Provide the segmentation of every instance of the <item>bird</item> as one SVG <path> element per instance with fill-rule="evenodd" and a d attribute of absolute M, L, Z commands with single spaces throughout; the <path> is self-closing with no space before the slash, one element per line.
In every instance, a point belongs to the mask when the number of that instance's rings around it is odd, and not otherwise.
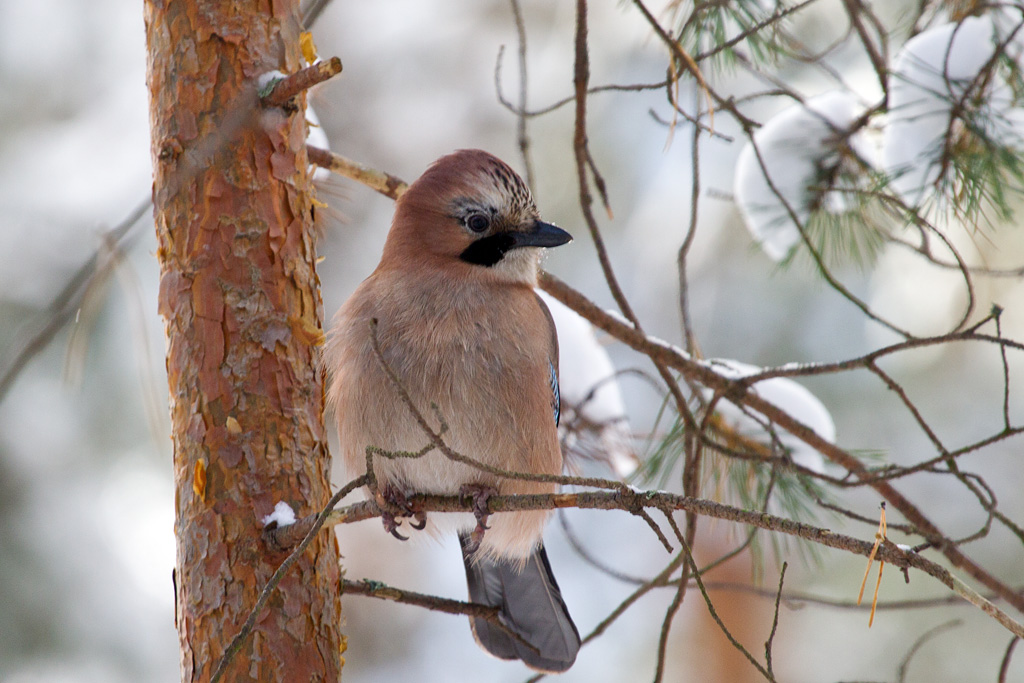
<path fill-rule="evenodd" d="M 428 529 L 432 534 L 458 533 L 471 602 L 498 608 L 498 624 L 481 617 L 470 617 L 471 631 L 479 646 L 497 658 L 520 661 L 538 671 L 561 672 L 573 666 L 581 639 L 555 580 L 542 538 L 549 511 L 517 511 L 485 516 L 485 499 L 492 494 L 550 494 L 558 488 L 555 483 L 502 476 L 450 458 L 436 448 L 411 458 L 431 441 L 401 392 L 451 450 L 496 469 L 532 475 L 560 475 L 564 467 L 557 432 L 559 418 L 558 343 L 551 312 L 535 292 L 543 250 L 571 242 L 570 233 L 541 219 L 529 187 L 509 165 L 483 150 L 460 150 L 437 159 L 399 198 L 378 266 L 347 299 L 333 319 L 324 350 L 328 404 L 336 416 L 342 458 L 351 473 L 366 473 L 368 447 L 407 457 L 373 456 L 372 467 L 379 501 L 400 507 L 411 494 L 473 495 L 477 513 L 433 514 Z M 384 514 L 385 528 L 397 534 L 394 517 Z"/>

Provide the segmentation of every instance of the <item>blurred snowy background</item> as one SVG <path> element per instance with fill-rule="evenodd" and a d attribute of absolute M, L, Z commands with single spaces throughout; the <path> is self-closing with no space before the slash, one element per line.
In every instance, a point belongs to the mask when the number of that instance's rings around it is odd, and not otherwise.
<path fill-rule="evenodd" d="M 73 322 L 27 364 L 0 403 L 0 679 L 3 683 L 177 681 L 177 639 L 173 622 L 173 504 L 161 319 L 157 316 L 155 240 L 148 211 L 111 277 L 91 290 Z M 102 235 L 149 197 L 151 182 L 142 3 L 123 0 L 0 2 L 0 216 L 0 369 L 46 315 L 45 310 L 79 267 L 103 245 Z M 334 1 L 313 30 L 321 56 L 340 55 L 345 71 L 310 98 L 334 150 L 410 181 L 444 152 L 467 147 L 486 148 L 521 169 L 514 118 L 494 96 L 494 65 L 500 46 L 507 46 L 502 81 L 507 97 L 517 92 L 515 27 L 508 1 L 381 0 L 377 2 Z M 780 269 L 752 240 L 730 195 L 742 143 L 705 139 L 701 149 L 704 198 L 689 270 L 693 324 L 704 354 L 764 366 L 787 362 L 836 360 L 865 353 L 885 337 L 800 263 Z M 647 113 L 652 107 L 669 119 L 663 91 L 594 95 L 589 104 L 591 150 L 608 183 L 615 220 L 601 220 L 620 281 L 649 333 L 679 342 L 676 255 L 689 219 L 690 133 L 682 127 L 667 148 L 667 130 Z M 906 681 L 994 680 L 1010 634 L 969 606 L 880 612 L 869 632 L 865 611 L 808 606 L 781 609 L 774 668 L 784 681 L 893 680 L 916 639 L 936 625 L 961 620 L 923 645 L 906 670 Z M 492 661 L 474 645 L 464 619 L 359 597 L 345 597 L 342 608 L 349 645 L 345 680 L 522 681 L 529 675 L 520 665 Z M 902 358 L 889 365 L 948 442 L 957 445 L 998 429 L 1002 393 L 1000 359 L 993 349 L 946 347 Z M 545 218 L 575 233 L 574 245 L 553 252 L 545 267 L 606 307 L 612 304 L 578 208 L 572 156 L 572 109 L 531 120 L 538 203 Z M 345 180 L 329 180 L 319 196 L 331 205 L 320 273 L 328 317 L 376 264 L 392 210 L 391 201 Z M 829 408 L 842 447 L 881 453 L 903 465 L 929 456 L 929 444 L 889 394 L 864 373 L 802 381 Z M 369 577 L 413 590 L 464 598 L 464 577 L 455 543 L 397 543 L 370 522 L 339 530 L 347 577 Z M 956 321 L 956 277 L 916 267 L 913 255 L 890 247 L 873 268 L 840 268 L 845 285 L 895 319 L 933 332 Z M 592 84 L 656 82 L 665 77 L 666 53 L 629 3 L 591 3 Z M 565 681 L 649 680 L 663 614 L 673 591 L 650 594 L 582 654 Z M 541 107 L 571 94 L 573 3 L 523 1 L 529 45 L 529 106 Z M 670 636 L 667 681 L 756 681 L 750 666 L 717 661 L 725 647 L 696 591 L 690 591 Z M 669 560 L 642 522 L 620 513 L 576 513 L 567 518 L 586 547 L 622 572 L 651 577 Z M 580 631 L 586 634 L 633 589 L 579 560 L 555 519 L 547 535 L 552 562 Z M 808 562 L 790 545 L 787 589 L 848 601 L 854 599 L 865 566 L 861 559 L 824 551 Z M 1011 518 L 1024 519 L 1021 438 L 964 458 L 960 466 L 983 474 Z M 976 529 L 984 514 L 945 479 L 921 477 L 899 483 L 953 536 Z M 726 622 L 757 655 L 772 625 L 771 600 L 740 594 L 717 594 Z M 1019 582 L 1024 552 L 1010 535 L 998 530 L 969 549 L 1000 578 Z M 813 49 L 843 35 L 838 2 L 824 0 L 795 18 L 793 28 Z M 1005 306 L 1004 333 L 1024 337 L 1024 306 L 1020 278 L 983 281 L 982 312 L 993 302 Z M 879 95 L 869 61 L 857 50 L 839 50 L 831 61 L 862 104 Z M 621 384 L 633 429 L 641 434 L 652 425 L 660 399 L 644 381 L 626 377 Z M 909 585 L 893 570 L 882 579 L 881 601 L 944 596 L 942 586 L 917 573 Z M 988 265 L 1015 265 L 1024 260 L 1024 230 L 1003 227 L 996 248 L 977 238 Z M 739 541 L 728 525 L 701 522 L 705 562 Z M 796 68 L 780 77 L 809 98 L 834 86 Z M 816 522 L 871 540 L 875 529 L 826 516 Z M 863 492 L 843 497 L 842 503 L 871 518 L 879 501 Z M 645 367 L 642 359 L 613 342 L 607 347 L 617 368 Z M 918 3 L 901 0 L 876 8 L 892 21 Z M 760 86 L 739 73 L 726 89 L 738 93 Z M 746 581 L 750 567 L 741 561 L 722 578 Z M 1024 661 L 1018 656 L 1005 680 L 1024 681 Z M 769 562 L 764 585 L 774 587 L 779 569 Z M 766 100 L 762 122 L 783 107 Z M 1024 405 L 1010 405 L 1016 422 L 1024 418 Z M 721 116 L 720 132 L 739 133 Z"/>

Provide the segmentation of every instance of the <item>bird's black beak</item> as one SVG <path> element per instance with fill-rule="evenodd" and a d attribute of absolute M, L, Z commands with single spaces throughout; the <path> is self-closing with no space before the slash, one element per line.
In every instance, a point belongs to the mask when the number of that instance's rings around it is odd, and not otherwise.
<path fill-rule="evenodd" d="M 531 230 L 511 232 L 514 247 L 524 247 L 528 246 L 539 247 L 556 247 L 572 241 L 572 236 L 564 230 L 554 225 L 540 221 L 536 221 Z"/>

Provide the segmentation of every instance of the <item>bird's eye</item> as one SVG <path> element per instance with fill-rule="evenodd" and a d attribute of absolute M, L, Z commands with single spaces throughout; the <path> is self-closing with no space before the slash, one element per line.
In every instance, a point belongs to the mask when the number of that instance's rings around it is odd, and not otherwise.
<path fill-rule="evenodd" d="M 466 218 L 466 226 L 472 231 L 476 233 L 481 233 L 487 230 L 490 225 L 490 220 L 485 214 L 475 213 Z"/>

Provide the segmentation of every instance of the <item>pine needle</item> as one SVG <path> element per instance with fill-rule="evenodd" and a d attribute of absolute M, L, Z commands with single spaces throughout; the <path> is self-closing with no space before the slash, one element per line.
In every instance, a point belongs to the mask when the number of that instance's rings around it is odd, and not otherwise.
<path fill-rule="evenodd" d="M 881 502 L 881 507 L 879 528 L 875 536 L 875 542 L 869 555 L 868 562 L 857 599 L 857 605 L 861 604 L 866 583 L 868 577 L 879 546 L 886 540 L 887 534 L 887 528 L 885 512 L 885 503 Z M 880 560 L 877 580 L 874 592 L 869 620 L 869 629 L 873 624 L 873 619 L 876 611 L 878 595 L 882 574 L 884 567 L 884 561 Z"/>

